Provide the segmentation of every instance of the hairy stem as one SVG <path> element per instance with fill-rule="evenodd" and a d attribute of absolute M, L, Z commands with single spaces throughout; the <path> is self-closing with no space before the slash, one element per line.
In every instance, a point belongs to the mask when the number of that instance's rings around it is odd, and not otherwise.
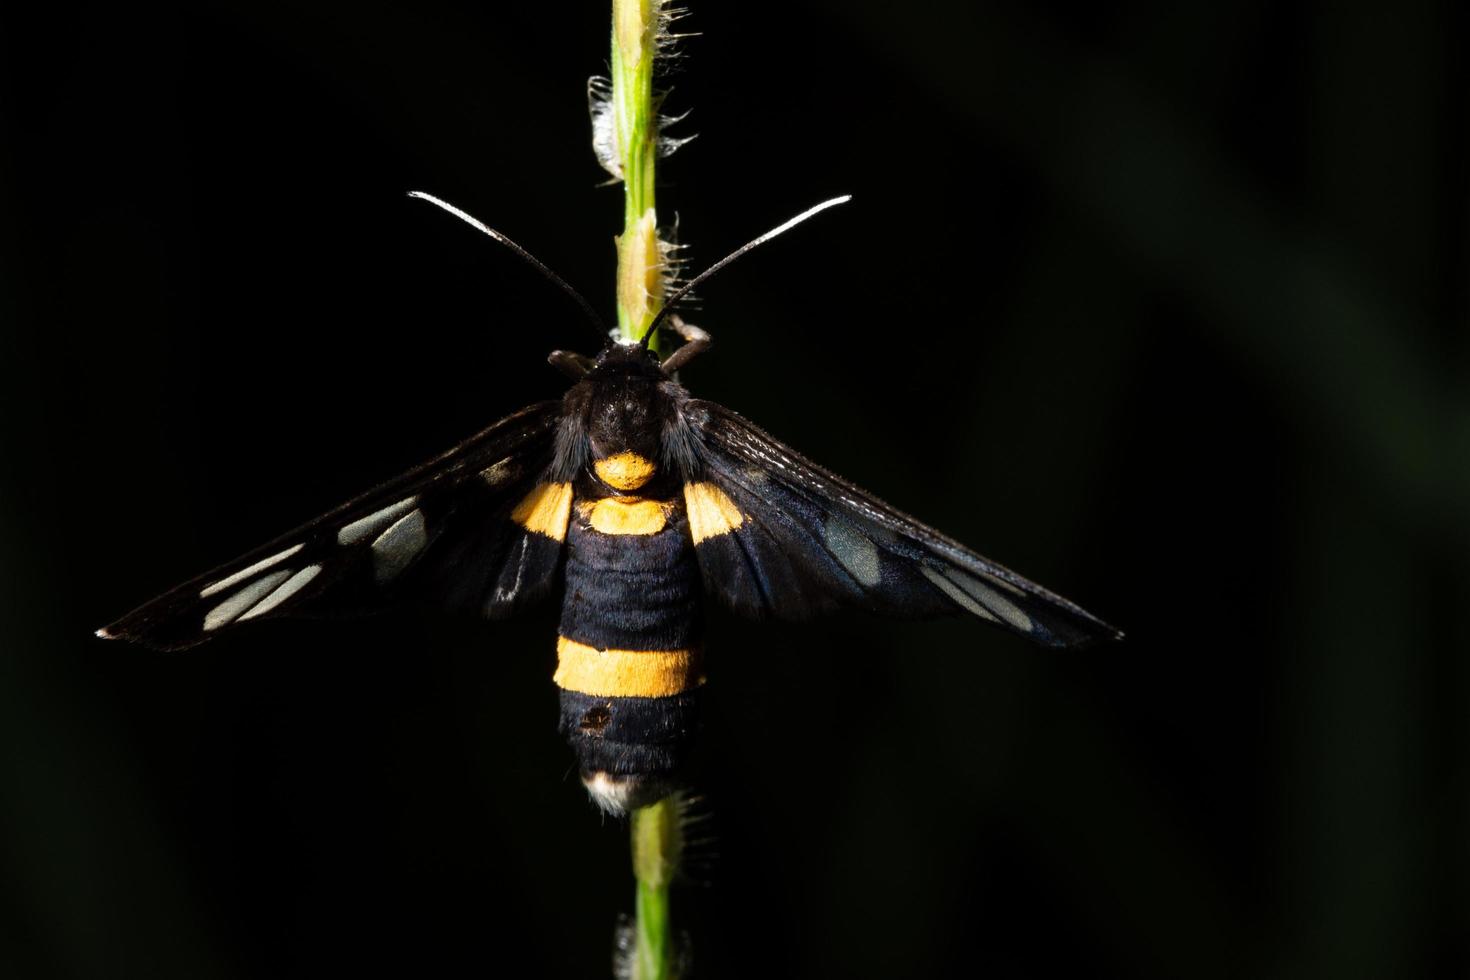
<path fill-rule="evenodd" d="M 658 153 L 659 125 L 653 82 L 663 0 L 613 0 L 613 21 L 611 65 L 614 142 L 625 189 L 624 228 L 618 239 L 618 280 L 617 297 L 619 334 L 626 342 L 640 339 L 660 307 L 663 296 L 663 259 L 658 238 L 655 198 L 655 172 Z M 657 345 L 658 337 L 652 337 L 649 343 Z"/>
<path fill-rule="evenodd" d="M 624 188 L 624 224 L 618 242 L 617 298 L 618 332 L 624 343 L 640 340 L 660 308 L 664 293 L 664 252 L 658 237 L 654 181 L 659 148 L 659 116 L 653 81 L 665 0 L 613 0 L 611 70 L 612 149 Z M 677 803 L 671 797 L 633 812 L 630 823 L 633 866 L 636 882 L 635 931 L 631 973 L 633 980 L 673 980 L 675 960 L 669 913 L 669 888 L 677 867 L 682 843 Z M 658 350 L 658 336 L 649 337 L 651 349 Z"/>

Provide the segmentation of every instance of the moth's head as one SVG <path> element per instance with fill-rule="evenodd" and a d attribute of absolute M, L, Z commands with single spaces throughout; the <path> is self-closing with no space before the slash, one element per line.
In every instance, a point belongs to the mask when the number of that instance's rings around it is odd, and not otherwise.
<path fill-rule="evenodd" d="M 603 347 L 592 366 L 589 377 L 608 379 L 619 377 L 660 379 L 665 376 L 660 367 L 660 360 L 657 354 L 642 344 L 609 342 Z"/>
<path fill-rule="evenodd" d="M 598 480 L 617 493 L 636 493 L 657 477 L 662 454 L 661 443 L 669 399 L 660 386 L 667 380 L 656 355 L 639 345 L 610 345 L 602 351 L 584 382 L 588 390 L 586 429 L 592 469 Z"/>

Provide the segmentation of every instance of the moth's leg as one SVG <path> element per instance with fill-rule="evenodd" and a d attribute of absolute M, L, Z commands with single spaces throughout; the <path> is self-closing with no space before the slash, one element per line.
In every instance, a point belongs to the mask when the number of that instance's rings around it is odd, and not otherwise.
<path fill-rule="evenodd" d="M 684 320 L 676 313 L 672 313 L 668 318 L 668 326 L 687 343 L 703 342 L 706 348 L 712 343 L 712 337 L 708 332 Z"/>
<path fill-rule="evenodd" d="M 575 380 L 579 380 L 586 376 L 592 369 L 594 365 L 594 360 L 582 354 L 561 350 L 555 350 L 548 357 L 548 362 L 558 370 Z"/>
<path fill-rule="evenodd" d="M 668 319 L 668 326 L 686 342 L 660 364 L 665 373 L 671 375 L 688 362 L 709 348 L 712 344 L 711 334 L 696 326 L 688 323 L 676 314 L 671 314 Z"/>

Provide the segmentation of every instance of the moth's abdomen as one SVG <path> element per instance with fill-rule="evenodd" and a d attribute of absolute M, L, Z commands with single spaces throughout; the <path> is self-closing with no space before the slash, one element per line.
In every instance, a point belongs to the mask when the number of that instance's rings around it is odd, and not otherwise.
<path fill-rule="evenodd" d="M 611 496 L 577 501 L 568 525 L 565 583 L 555 681 L 562 689 L 561 730 L 576 753 L 585 783 L 599 804 L 616 812 L 657 800 L 679 782 L 696 733 L 702 683 L 700 578 L 683 501 Z"/>

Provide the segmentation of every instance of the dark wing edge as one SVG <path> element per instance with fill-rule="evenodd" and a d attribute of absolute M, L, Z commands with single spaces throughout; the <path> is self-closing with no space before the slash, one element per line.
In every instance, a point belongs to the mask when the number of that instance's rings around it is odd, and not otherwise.
<path fill-rule="evenodd" d="M 545 595 L 561 559 L 561 542 L 530 532 L 506 519 L 511 509 L 552 467 L 561 401 L 535 403 L 497 422 L 448 451 L 229 562 L 182 583 L 96 632 L 99 638 L 127 640 L 164 651 L 190 648 L 239 623 L 285 615 L 327 615 L 373 608 L 387 595 L 403 595 L 434 584 L 436 600 L 496 618 Z"/>
<path fill-rule="evenodd" d="M 696 544 L 707 592 L 740 615 L 801 619 L 837 606 L 855 606 L 888 616 L 919 617 L 966 612 L 1047 646 L 1073 648 L 1123 637 L 1120 631 L 1066 599 L 967 548 L 800 455 L 731 410 L 711 401 L 691 400 L 683 406 L 703 478 L 721 487 L 745 518 L 734 531 Z"/>

